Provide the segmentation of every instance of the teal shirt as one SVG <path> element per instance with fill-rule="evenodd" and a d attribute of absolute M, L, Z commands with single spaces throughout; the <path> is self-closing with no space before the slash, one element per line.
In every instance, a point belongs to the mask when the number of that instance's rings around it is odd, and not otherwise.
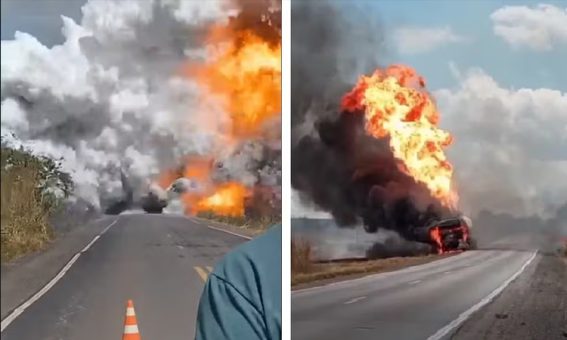
<path fill-rule="evenodd" d="M 281 339 L 281 224 L 271 228 L 265 233 L 257 238 L 241 245 L 226 255 L 216 266 L 213 272 L 209 277 L 203 291 L 199 305 L 195 340 L 223 340 L 227 339 L 242 340 L 252 340 L 256 339 L 269 340 Z"/>

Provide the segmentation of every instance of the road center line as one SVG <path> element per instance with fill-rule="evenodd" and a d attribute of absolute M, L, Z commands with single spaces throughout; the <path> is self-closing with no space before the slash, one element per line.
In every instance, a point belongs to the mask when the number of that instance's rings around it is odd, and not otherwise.
<path fill-rule="evenodd" d="M 211 229 L 212 229 L 223 232 L 237 236 L 250 240 L 252 239 L 251 237 L 236 233 L 223 229 L 211 226 L 211 225 L 206 226 Z"/>
<path fill-rule="evenodd" d="M 362 296 L 360 297 L 354 298 L 348 301 L 344 302 L 345 305 L 355 303 L 364 299 L 366 299 L 366 296 Z"/>
<path fill-rule="evenodd" d="M 39 299 L 53 287 L 67 272 L 76 261 L 77 261 L 81 254 L 88 250 L 92 245 L 97 240 L 112 226 L 117 223 L 118 219 L 116 219 L 91 240 L 85 247 L 74 255 L 56 275 L 50 281 L 31 297 L 16 308 L 5 318 L 1 322 L 0 328 L 0 332 L 2 332 L 19 316 L 30 306 Z"/>
<path fill-rule="evenodd" d="M 464 312 L 460 314 L 457 318 L 439 330 L 434 334 L 427 338 L 427 340 L 439 340 L 446 336 L 455 329 L 459 326 L 465 321 L 474 313 L 493 300 L 497 296 L 515 279 L 519 276 L 534 259 L 538 253 L 536 250 L 532 255 L 522 266 L 522 267 L 509 278 L 487 296 Z"/>
<path fill-rule="evenodd" d="M 205 282 L 206 282 L 208 277 L 208 273 L 202 268 L 198 266 L 193 267 L 198 274 L 204 283 Z"/>

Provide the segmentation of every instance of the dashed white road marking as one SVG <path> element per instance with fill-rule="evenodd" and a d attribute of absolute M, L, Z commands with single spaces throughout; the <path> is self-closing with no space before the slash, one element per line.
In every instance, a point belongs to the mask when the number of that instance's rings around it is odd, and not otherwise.
<path fill-rule="evenodd" d="M 178 249 L 183 250 L 183 246 L 179 245 L 177 245 L 177 247 Z"/>
<path fill-rule="evenodd" d="M 413 285 L 417 284 L 423 281 L 421 280 L 415 280 L 410 282 L 407 284 Z"/>
<path fill-rule="evenodd" d="M 442 273 L 445 274 L 445 275 L 450 273 L 453 271 L 446 271 Z"/>
<path fill-rule="evenodd" d="M 251 237 L 236 233 L 223 229 L 211 226 L 211 225 L 206 226 L 211 229 L 217 230 L 220 231 L 237 236 L 244 238 L 249 240 L 252 239 Z"/>
<path fill-rule="evenodd" d="M 348 301 L 344 302 L 345 305 L 355 303 L 364 299 L 366 299 L 366 296 L 362 296 L 360 297 L 354 298 Z"/>
<path fill-rule="evenodd" d="M 0 332 L 2 332 L 19 316 L 30 306 L 39 299 L 51 289 L 67 272 L 71 267 L 78 259 L 82 253 L 86 252 L 108 229 L 117 223 L 118 219 L 116 219 L 91 240 L 84 248 L 74 255 L 56 275 L 43 287 L 31 297 L 16 308 L 5 318 L 1 321 L 0 328 Z"/>
<path fill-rule="evenodd" d="M 467 310 L 462 313 L 454 320 L 439 330 L 434 334 L 427 338 L 427 340 L 438 340 L 442 339 L 455 329 L 465 321 L 474 313 L 493 300 L 497 296 L 515 279 L 519 276 L 534 259 L 537 255 L 537 251 L 532 254 L 532 255 L 522 266 L 522 267 L 509 278 L 487 296 Z"/>

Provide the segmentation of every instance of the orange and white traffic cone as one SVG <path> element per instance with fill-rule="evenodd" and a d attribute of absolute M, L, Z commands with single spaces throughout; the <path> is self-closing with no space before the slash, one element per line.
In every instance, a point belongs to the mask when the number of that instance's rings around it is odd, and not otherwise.
<path fill-rule="evenodd" d="M 124 331 L 122 340 L 141 340 L 136 317 L 132 300 L 128 300 L 126 313 L 124 325 Z"/>

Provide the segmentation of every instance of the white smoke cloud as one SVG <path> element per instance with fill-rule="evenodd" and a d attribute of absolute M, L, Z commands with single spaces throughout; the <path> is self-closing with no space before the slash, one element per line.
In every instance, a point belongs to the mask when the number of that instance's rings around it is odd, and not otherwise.
<path fill-rule="evenodd" d="M 292 189 L 291 202 L 291 216 L 294 218 L 309 218 L 328 219 L 332 219 L 332 215 L 329 213 L 321 210 L 316 207 L 307 199 L 302 199 L 300 195 L 302 194 L 296 190 Z"/>
<path fill-rule="evenodd" d="M 547 51 L 562 45 L 567 45 L 567 7 L 563 8 L 551 5 L 544 4 L 540 4 L 532 8 L 525 6 L 507 6 L 500 8 L 491 14 L 490 18 L 493 22 L 493 32 L 514 47 L 525 47 L 540 51 Z"/>
<path fill-rule="evenodd" d="M 455 166 L 458 189 L 461 196 L 461 205 L 467 213 L 475 213 L 482 209 L 498 212 L 506 212 L 521 216 L 544 213 L 550 207 L 567 201 L 567 143 L 567 93 L 547 88 L 531 89 L 527 88 L 517 89 L 505 88 L 481 69 L 472 69 L 461 75 L 459 88 L 435 91 L 442 117 L 442 123 L 456 138 L 449 151 L 449 157 Z"/>
<path fill-rule="evenodd" d="M 416 54 L 429 52 L 438 48 L 446 45 L 464 42 L 466 39 L 454 32 L 452 28 L 448 26 L 444 27 L 401 27 L 395 30 L 394 35 L 394 40 L 396 43 L 399 51 L 404 54 Z"/>
<path fill-rule="evenodd" d="M 66 17 L 62 17 L 62 32 L 66 42 L 49 48 L 27 33 L 17 32 L 14 39 L 1 42 L 2 141 L 30 149 L 35 153 L 62 160 L 63 169 L 70 172 L 77 186 L 76 194 L 98 206 L 102 201 L 121 192 L 120 170 L 139 184 L 166 167 L 174 166 L 181 157 L 190 153 L 207 154 L 222 147 L 218 132 L 227 121 L 228 115 L 191 79 L 180 76 L 180 67 L 190 61 L 200 62 L 206 55 L 202 40 L 210 23 L 222 21 L 235 12 L 223 1 L 177 1 L 126 0 L 122 1 L 90 1 L 82 7 L 82 19 L 79 24 Z M 251 176 L 245 171 L 233 175 Z"/>

